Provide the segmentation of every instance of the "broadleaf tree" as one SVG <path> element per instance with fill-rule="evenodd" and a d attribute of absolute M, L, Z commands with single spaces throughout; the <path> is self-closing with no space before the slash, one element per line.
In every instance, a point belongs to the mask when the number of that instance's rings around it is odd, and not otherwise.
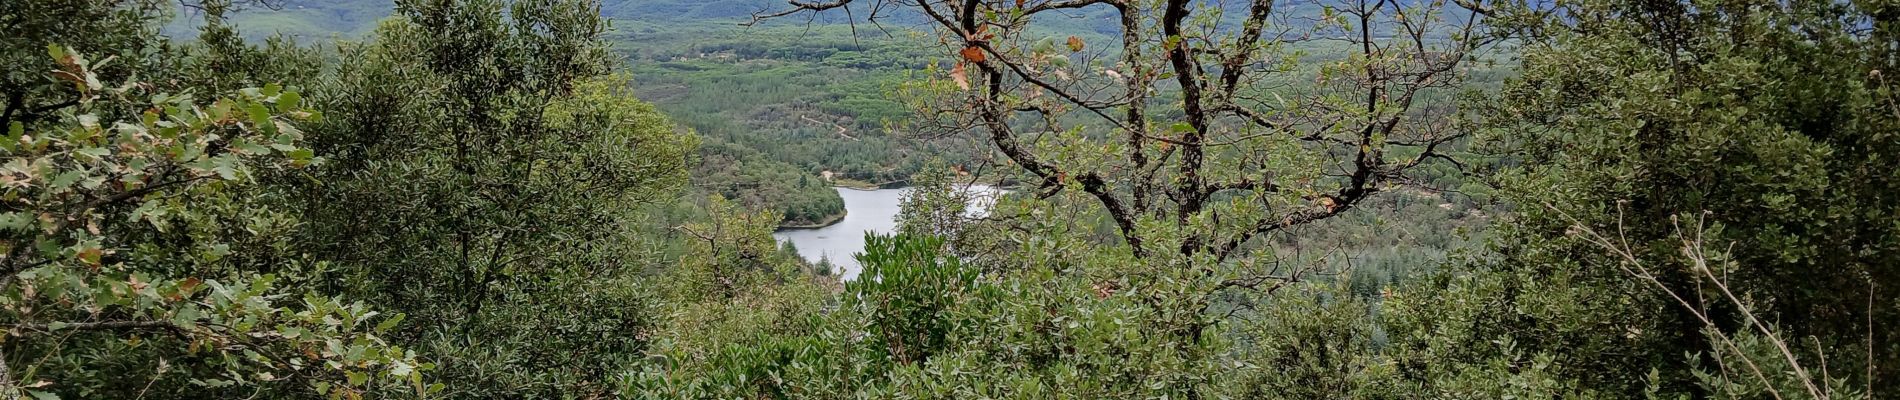
<path fill-rule="evenodd" d="M 1094 244 L 1099 250 L 1129 255 L 1128 268 L 1108 278 L 1177 299 L 1150 304 L 1169 317 L 1161 330 L 1179 336 L 1183 351 L 1191 352 L 1223 318 L 1209 311 L 1218 292 L 1264 293 L 1310 276 L 1315 264 L 1282 263 L 1263 238 L 1350 212 L 1373 196 L 1422 182 L 1416 174 L 1437 165 L 1457 165 L 1449 154 L 1467 135 L 1447 103 L 1457 95 L 1465 76 L 1496 40 L 1476 12 L 1440 1 L 1408 2 L 1373 0 L 1283 2 L 1259 0 L 1237 7 L 1187 0 L 896 1 L 838 0 L 823 2 L 792 1 L 790 7 L 755 15 L 755 24 L 801 13 L 850 11 L 874 20 L 900 12 L 926 22 L 944 57 L 926 71 L 932 79 L 903 89 L 916 111 L 915 129 L 942 135 L 971 135 L 988 139 L 1002 163 L 1013 167 L 1041 206 L 1004 206 L 990 219 L 1015 228 L 993 231 L 1016 240 L 966 252 L 1015 256 L 1035 253 L 1030 244 L 1052 235 L 1075 235 L 1098 217 L 1113 226 L 1113 242 Z M 1044 30 L 1051 20 L 1081 15 L 1116 25 L 1105 40 Z M 1081 268 L 1041 265 L 1019 256 L 1019 268 Z M 1086 207 L 1080 218 L 1055 216 L 1074 214 L 1061 207 Z M 1049 223 L 1081 225 L 1051 231 Z"/>
<path fill-rule="evenodd" d="M 112 68 L 109 57 L 95 62 L 76 49 L 51 44 L 45 51 L 60 68 L 51 72 L 43 93 L 61 93 L 75 100 L 68 106 L 42 110 L 33 118 L 11 121 L 0 151 L 4 176 L 4 258 L 0 258 L 0 309 L 7 328 L 0 360 L 0 396 L 121 397 L 186 393 L 296 393 L 343 398 L 381 390 L 428 394 L 421 372 L 433 367 L 382 336 L 402 318 L 384 315 L 361 303 L 280 286 L 273 271 L 305 268 L 291 257 L 272 266 L 253 265 L 269 256 L 233 253 L 233 249 L 251 249 L 252 243 L 284 240 L 285 214 L 256 209 L 246 199 L 260 195 L 256 177 L 265 171 L 304 168 L 316 161 L 297 125 L 318 116 L 301 102 L 299 92 L 274 84 L 220 95 L 208 104 L 187 93 L 163 93 L 147 82 L 103 80 L 94 70 Z"/>
<path fill-rule="evenodd" d="M 332 117 L 310 127 L 312 146 L 331 160 L 309 180 L 286 180 L 283 184 L 303 194 L 305 218 L 313 222 L 302 239 L 338 265 L 325 281 L 326 286 L 404 311 L 414 324 L 402 337 L 429 343 L 428 350 L 443 358 L 441 374 L 480 383 L 449 390 L 449 396 L 598 395 L 619 365 L 636 359 L 645 342 L 636 338 L 648 318 L 641 307 L 602 307 L 597 304 L 644 304 L 644 294 L 612 287 L 664 262 L 644 257 L 645 244 L 634 233 L 648 205 L 677 200 L 695 138 L 632 94 L 630 78 L 618 70 L 601 36 L 607 27 L 595 1 L 416 1 L 397 1 L 397 15 L 383 23 L 366 42 L 341 45 L 334 80 L 313 89 L 311 99 Z M 553 317 L 587 314 L 599 327 Z M 568 359 L 575 351 L 592 357 L 586 363 Z"/>

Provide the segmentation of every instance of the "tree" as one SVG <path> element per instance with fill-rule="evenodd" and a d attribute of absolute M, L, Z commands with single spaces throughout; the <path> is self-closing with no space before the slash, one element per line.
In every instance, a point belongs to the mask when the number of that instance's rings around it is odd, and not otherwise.
<path fill-rule="evenodd" d="M 280 244 L 295 221 L 246 200 L 258 196 L 254 178 L 268 170 L 306 167 L 314 160 L 296 124 L 314 117 L 297 92 L 274 85 L 243 90 L 203 105 L 189 96 L 156 92 L 148 82 L 106 82 L 93 70 L 105 68 L 112 57 L 96 62 L 71 49 L 55 45 L 45 47 L 59 66 L 47 86 L 32 91 L 73 97 L 72 105 L 38 110 L 8 124 L 8 136 L 0 142 L 5 199 L 0 216 L 0 318 L 8 324 L 4 352 L 0 357 L 0 396 L 128 397 L 151 393 L 162 397 L 192 391 L 329 395 L 335 399 L 391 386 L 420 394 L 428 391 L 419 373 L 431 367 L 381 336 L 402 318 L 384 318 L 363 304 L 277 286 L 275 270 L 295 275 L 303 266 L 278 254 L 250 253 L 258 243 Z"/>
<path fill-rule="evenodd" d="M 0 127 L 16 121 L 27 123 L 51 117 L 58 111 L 77 105 L 78 101 L 64 88 L 45 84 L 45 72 L 60 68 L 58 64 L 47 58 L 46 46 L 53 44 L 113 56 L 121 66 L 143 66 L 160 60 L 147 60 L 145 48 L 161 44 L 150 40 L 157 28 L 150 22 L 165 12 L 169 2 L 153 0 L 120 0 L 103 2 L 86 0 L 60 0 L 56 1 L 8 1 L 0 15 L 11 33 L 0 38 L 0 63 L 6 66 L 4 76 L 0 76 L 0 93 L 6 94 L 4 110 L 0 110 Z M 135 67 L 109 69 L 94 72 L 107 82 L 122 82 L 133 73 L 146 71 Z"/>
<path fill-rule="evenodd" d="M 855 361 L 838 352 L 848 340 L 828 327 L 827 307 L 836 291 L 821 284 L 829 279 L 813 276 L 796 254 L 780 247 L 771 235 L 781 218 L 770 210 L 750 211 L 715 194 L 705 199 L 707 218 L 673 228 L 682 233 L 688 249 L 677 265 L 663 273 L 654 285 L 665 297 L 658 313 L 667 316 L 654 327 L 649 358 L 623 376 L 619 395 L 646 398 L 782 398 L 802 395 L 823 398 L 840 396 L 850 392 L 815 393 L 805 388 L 816 386 L 837 389 L 854 385 L 861 376 L 840 368 Z"/>
<path fill-rule="evenodd" d="M 281 182 L 299 193 L 304 217 L 314 223 L 301 240 L 337 262 L 337 269 L 324 277 L 328 287 L 406 311 L 418 328 L 402 331 L 403 338 L 431 344 L 430 351 L 446 359 L 442 375 L 470 383 L 448 393 L 455 396 L 598 396 L 619 365 L 633 359 L 645 342 L 636 338 L 647 318 L 642 307 L 602 307 L 598 304 L 645 304 L 644 294 L 613 286 L 652 268 L 634 231 L 647 204 L 675 199 L 695 140 L 630 92 L 630 78 L 617 72 L 600 36 L 606 26 L 593 1 L 418 1 L 397 2 L 398 16 L 384 23 L 368 43 L 341 46 L 333 84 L 314 89 L 313 101 L 334 117 L 310 128 L 312 146 L 331 160 L 311 178 Z M 579 315 L 591 318 L 585 323 L 560 317 Z"/>
<path fill-rule="evenodd" d="M 1427 105 L 1448 98 L 1462 81 L 1463 67 L 1492 41 L 1473 14 L 1446 9 L 1444 2 L 1413 4 L 1376 0 L 1298 3 L 1251 1 L 1242 12 L 1228 13 L 1218 5 L 1182 0 L 889 1 L 839 0 L 828 2 L 793 1 L 790 9 L 757 15 L 755 21 L 799 13 L 843 9 L 910 12 L 928 22 L 949 59 L 928 71 L 931 80 L 908 87 L 919 130 L 947 135 L 968 133 L 986 138 L 1009 164 L 1019 168 L 1038 201 L 998 206 L 993 248 L 959 248 L 973 255 L 997 255 L 1001 269 L 1054 288 L 1073 279 L 1096 279 L 1080 286 L 1108 298 L 1132 289 L 1159 299 L 1138 303 L 1148 311 L 1131 322 L 1166 337 L 1141 343 L 1167 355 L 1154 355 L 1166 372 L 1141 377 L 1170 395 L 1196 397 L 1208 391 L 1213 379 L 1197 370 L 1220 356 L 1211 328 L 1233 319 L 1212 311 L 1230 303 L 1252 304 L 1262 300 L 1252 297 L 1313 276 L 1315 265 L 1279 262 L 1255 240 L 1346 213 L 1373 196 L 1409 183 L 1417 167 L 1450 159 L 1445 152 L 1467 132 L 1453 128 L 1452 107 Z M 1115 39 L 1106 44 L 1040 29 L 1066 13 L 1089 15 L 1120 25 Z M 1109 221 L 1116 242 L 1067 247 L 1070 236 L 1087 235 L 1096 216 Z M 1081 294 L 1055 291 L 1041 295 L 1059 298 Z"/>
<path fill-rule="evenodd" d="M 1500 297 L 1491 304 L 1515 311 L 1472 314 L 1473 338 L 1509 337 L 1523 350 L 1559 356 L 1582 385 L 1632 397 L 1646 390 L 1707 396 L 1736 394 L 1730 387 L 1709 384 L 1695 366 L 1720 367 L 1744 377 L 1750 368 L 1732 364 L 1743 335 L 1783 346 L 1764 376 L 1833 377 L 1844 381 L 1785 387 L 1773 396 L 1852 397 L 1853 392 L 1826 390 L 1842 383 L 1867 390 L 1894 386 L 1897 357 L 1892 326 L 1900 313 L 1887 290 L 1900 283 L 1900 229 L 1891 216 L 1900 211 L 1891 160 L 1900 156 L 1900 100 L 1885 73 L 1896 66 L 1892 5 L 1819 1 L 1688 1 L 1590 1 L 1527 5 L 1501 2 L 1482 7 L 1501 28 L 1524 41 L 1521 72 L 1492 101 L 1476 102 L 1473 116 L 1485 123 L 1489 147 L 1514 163 L 1496 177 L 1505 199 L 1519 205 L 1516 220 L 1495 230 L 1497 259 L 1478 261 L 1467 277 L 1450 279 L 1446 296 L 1462 296 L 1479 287 Z M 1757 390 L 1778 384 L 1749 379 Z M 1449 297 L 1430 304 L 1460 304 Z M 1440 309 L 1440 316 L 1467 312 Z"/>
<path fill-rule="evenodd" d="M 949 167 L 940 162 L 934 162 L 911 178 L 911 185 L 901 198 L 899 212 L 895 217 L 899 232 L 918 238 L 933 237 L 946 238 L 951 245 L 959 240 L 969 215 L 971 203 L 983 200 L 978 196 L 988 196 L 993 198 L 994 194 L 977 194 L 967 185 L 959 185 L 954 174 Z"/>
<path fill-rule="evenodd" d="M 1405 182 L 1407 170 L 1444 155 L 1444 146 L 1464 135 L 1447 127 L 1447 108 L 1414 106 L 1459 84 L 1459 67 L 1486 42 L 1473 17 L 1455 16 L 1439 2 L 1415 6 L 1385 1 L 1318 2 L 1322 15 L 1291 11 L 1272 1 L 1255 1 L 1236 19 L 1217 7 L 1185 0 L 1061 0 L 1024 2 L 934 1 L 860 5 L 878 10 L 901 8 L 926 15 L 952 57 L 950 71 L 936 70 L 937 85 L 920 89 L 924 95 L 942 95 L 920 110 L 939 132 L 980 132 L 1012 163 L 1022 167 L 1046 196 L 1068 189 L 1085 193 L 1112 219 L 1131 251 L 1143 257 L 1163 251 L 1228 259 L 1256 237 L 1346 212 L 1371 195 Z M 1079 37 L 1044 37 L 1036 22 L 1071 10 L 1106 13 L 1121 24 L 1119 43 L 1091 45 Z M 794 1 L 792 9 L 756 16 L 762 19 L 852 6 L 852 0 L 819 3 Z M 1332 59 L 1318 69 L 1300 68 L 1299 60 L 1309 51 Z M 1025 135 L 1060 138 L 1052 143 L 1025 142 Z M 1144 229 L 1148 221 L 1167 222 L 1173 229 Z"/>

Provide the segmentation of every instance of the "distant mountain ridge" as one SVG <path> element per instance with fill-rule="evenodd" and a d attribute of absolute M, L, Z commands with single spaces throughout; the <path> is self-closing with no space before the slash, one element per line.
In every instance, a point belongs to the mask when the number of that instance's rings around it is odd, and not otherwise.
<path fill-rule="evenodd" d="M 367 34 L 395 10 L 393 0 L 282 0 L 275 9 L 250 8 L 229 17 L 245 36 L 256 39 L 282 34 L 305 40 L 336 37 L 353 38 Z M 601 0 L 600 11 L 604 17 L 634 25 L 675 29 L 713 27 L 735 28 L 758 13 L 781 11 L 791 7 L 783 0 Z M 1064 34 L 1119 36 L 1119 24 L 1110 7 L 1098 5 L 1049 15 L 1038 24 L 1041 28 Z M 862 23 L 870 14 L 869 1 L 864 1 L 848 10 L 838 10 L 785 17 L 772 21 L 766 25 L 842 24 L 854 19 Z M 879 21 L 887 28 L 926 28 L 928 21 L 913 9 L 902 7 L 882 8 Z M 1311 21 L 1320 18 L 1323 0 L 1277 0 L 1276 11 L 1294 14 L 1292 21 Z M 1237 28 L 1248 0 L 1194 0 L 1200 4 L 1228 9 L 1222 16 L 1224 27 Z M 202 23 L 201 16 L 181 6 L 179 16 L 165 27 L 165 33 L 176 37 L 189 35 Z M 1462 21 L 1469 14 L 1448 6 L 1442 15 L 1451 21 Z M 1544 4 L 1549 0 L 1532 0 L 1531 5 Z"/>
<path fill-rule="evenodd" d="M 395 9 L 393 0 L 284 0 L 274 8 L 250 7 L 232 15 L 230 19 L 247 37 L 260 38 L 280 33 L 298 38 L 358 37 L 371 31 L 379 21 L 393 13 Z M 665 24 L 672 23 L 703 23 L 734 25 L 749 20 L 755 12 L 784 10 L 788 5 L 782 0 L 603 0 L 600 14 L 611 19 Z M 202 24 L 202 15 L 191 9 L 180 6 L 176 18 L 165 27 L 165 33 L 175 36 L 187 35 Z M 819 14 L 811 22 L 822 24 L 843 23 L 847 17 L 841 12 Z M 800 17 L 783 23 L 805 23 L 808 18 Z"/>

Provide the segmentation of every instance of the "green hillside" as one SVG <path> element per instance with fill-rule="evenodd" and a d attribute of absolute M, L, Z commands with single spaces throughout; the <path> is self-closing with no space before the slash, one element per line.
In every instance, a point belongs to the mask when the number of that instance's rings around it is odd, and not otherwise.
<path fill-rule="evenodd" d="M 830 219 L 842 212 L 842 204 L 828 184 L 859 185 L 902 182 L 932 158 L 959 163 L 974 152 L 966 143 L 925 144 L 890 128 L 907 116 L 907 110 L 887 96 L 908 70 L 921 66 L 928 55 L 912 51 L 883 36 L 852 37 L 849 27 L 818 21 L 817 27 L 779 22 L 753 27 L 738 26 L 754 12 L 781 3 L 758 1 L 611 1 L 601 4 L 601 15 L 613 18 L 607 39 L 632 69 L 640 96 L 653 102 L 709 141 L 693 176 L 697 188 L 721 194 L 754 207 L 775 209 L 785 215 L 787 225 L 804 225 Z M 359 38 L 394 9 L 389 0 L 290 1 L 265 7 L 247 7 L 229 18 L 230 23 L 252 40 L 281 34 L 306 43 L 333 38 Z M 195 22 L 193 10 L 182 8 L 166 30 L 176 37 L 190 37 Z M 828 183 L 819 175 L 830 170 L 836 181 Z"/>

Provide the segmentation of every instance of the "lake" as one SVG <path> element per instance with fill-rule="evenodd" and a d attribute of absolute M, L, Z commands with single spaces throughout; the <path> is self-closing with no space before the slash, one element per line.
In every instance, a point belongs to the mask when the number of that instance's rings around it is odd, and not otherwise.
<path fill-rule="evenodd" d="M 865 243 L 864 237 L 866 232 L 885 234 L 893 232 L 896 227 L 895 219 L 899 211 L 902 198 L 910 189 L 894 189 L 862 190 L 843 188 L 835 188 L 843 199 L 847 215 L 837 223 L 820 228 L 805 229 L 791 228 L 778 231 L 772 235 L 782 242 L 791 242 L 803 257 L 814 264 L 827 257 L 836 269 L 832 272 L 847 280 L 855 279 L 861 269 L 854 255 L 862 251 Z M 974 185 L 965 190 L 983 194 L 975 197 L 970 212 L 982 213 L 997 194 L 1005 192 L 1004 190 L 982 185 Z"/>

